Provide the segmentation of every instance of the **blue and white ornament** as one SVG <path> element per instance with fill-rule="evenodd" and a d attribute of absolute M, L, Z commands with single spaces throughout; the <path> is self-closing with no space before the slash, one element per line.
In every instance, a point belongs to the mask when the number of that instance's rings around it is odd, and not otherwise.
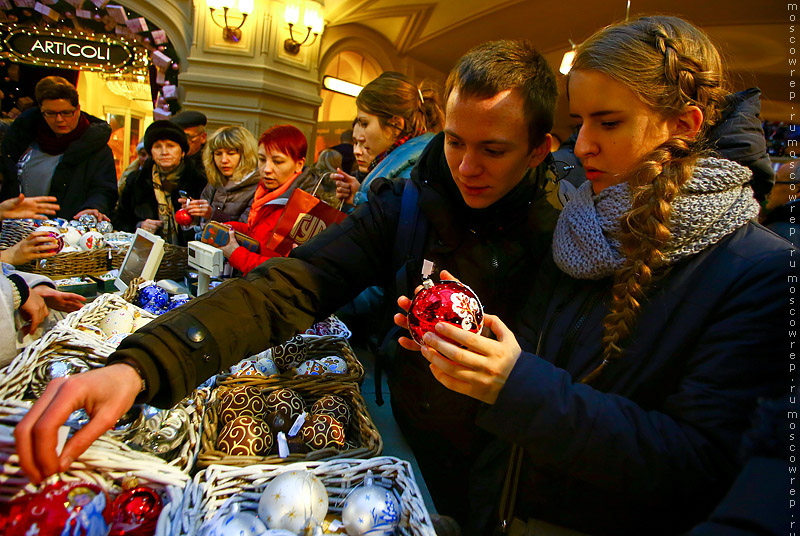
<path fill-rule="evenodd" d="M 226 514 L 220 517 L 214 518 L 205 524 L 201 530 L 201 534 L 205 536 L 262 536 L 267 530 L 266 526 L 257 516 L 252 513 L 243 511 Z"/>
<path fill-rule="evenodd" d="M 364 535 L 387 536 L 393 534 L 399 523 L 400 517 L 400 510 L 397 499 L 391 491 L 374 484 L 371 471 L 368 471 L 363 485 L 353 490 L 346 498 L 342 513 L 342 521 L 349 536 L 360 536 Z"/>
<path fill-rule="evenodd" d="M 331 355 L 320 359 L 318 361 L 325 365 L 329 372 L 337 374 L 343 374 L 347 373 L 348 369 L 347 363 L 344 358 L 335 355 Z"/>
<path fill-rule="evenodd" d="M 165 309 L 169 303 L 169 295 L 167 291 L 155 285 L 151 284 L 146 286 L 141 287 L 138 292 L 136 304 L 145 309 L 147 305 L 151 305 L 156 308 Z"/>
<path fill-rule="evenodd" d="M 313 359 L 311 359 L 304 362 L 297 367 L 297 375 L 321 375 L 329 371 L 325 365 L 325 364 Z"/>
<path fill-rule="evenodd" d="M 305 470 L 289 470 L 275 477 L 266 487 L 261 496 L 258 507 L 258 515 L 269 529 L 283 529 L 288 530 L 295 534 L 321 525 L 328 511 L 328 494 L 320 479 L 310 472 Z"/>
<path fill-rule="evenodd" d="M 277 366 L 271 358 L 266 357 L 257 360 L 256 365 L 263 374 L 268 377 L 273 375 L 280 374 L 280 372 Z"/>

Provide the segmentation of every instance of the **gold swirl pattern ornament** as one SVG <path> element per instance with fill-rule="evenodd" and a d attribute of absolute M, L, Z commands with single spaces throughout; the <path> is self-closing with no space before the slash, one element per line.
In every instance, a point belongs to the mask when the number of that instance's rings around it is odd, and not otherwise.
<path fill-rule="evenodd" d="M 218 409 L 220 422 L 224 424 L 228 423 L 240 416 L 251 416 L 259 418 L 263 418 L 267 412 L 267 400 L 259 389 L 249 386 L 239 386 L 226 391 L 220 395 Z"/>
<path fill-rule="evenodd" d="M 316 450 L 327 448 L 334 448 L 341 449 L 345 443 L 345 434 L 343 426 L 335 419 L 329 415 L 311 415 L 301 429 L 299 434 L 302 439 L 311 449 Z"/>
<path fill-rule="evenodd" d="M 267 405 L 266 409 L 267 413 L 280 412 L 287 416 L 290 423 L 293 423 L 298 416 L 305 410 L 306 405 L 301 395 L 291 389 L 283 388 L 274 391 L 268 395 L 266 401 Z"/>
<path fill-rule="evenodd" d="M 350 421 L 351 411 L 346 401 L 341 397 L 337 395 L 325 395 L 314 403 L 311 409 L 310 413 L 328 415 L 335 419 L 345 427 L 349 425 Z"/>
<path fill-rule="evenodd" d="M 250 416 L 241 416 L 226 424 L 220 432 L 217 441 L 217 448 L 228 455 L 243 456 L 266 456 L 273 446 L 273 439 L 268 426 L 263 420 Z"/>
<path fill-rule="evenodd" d="M 271 357 L 273 361 L 281 371 L 288 370 L 305 361 L 308 349 L 305 338 L 299 335 L 292 338 L 282 345 L 272 348 L 271 353 Z"/>

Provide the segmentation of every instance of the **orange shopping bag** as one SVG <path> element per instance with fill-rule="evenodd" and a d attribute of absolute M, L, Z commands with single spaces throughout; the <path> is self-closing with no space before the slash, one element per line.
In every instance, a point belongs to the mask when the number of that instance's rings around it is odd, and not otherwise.
<path fill-rule="evenodd" d="M 285 257 L 293 248 L 302 244 L 325 229 L 329 225 L 341 222 L 347 214 L 327 204 L 315 196 L 300 189 L 296 188 L 292 193 L 271 237 L 266 247 Z"/>

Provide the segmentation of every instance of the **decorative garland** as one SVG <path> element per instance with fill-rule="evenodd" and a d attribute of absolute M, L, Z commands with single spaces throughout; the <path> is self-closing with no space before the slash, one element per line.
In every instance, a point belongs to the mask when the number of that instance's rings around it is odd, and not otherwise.
<path fill-rule="evenodd" d="M 154 117 L 160 120 L 180 111 L 178 100 L 178 76 L 180 68 L 177 52 L 164 31 L 127 7 L 110 3 L 106 0 L 0 0 L 0 29 L 5 39 L 15 32 L 44 30 L 60 36 L 100 40 L 104 37 L 111 37 L 132 47 L 135 51 L 133 60 L 126 64 L 126 69 L 137 71 L 142 75 L 144 68 L 148 70 L 154 109 Z M 0 49 L 0 55 L 13 60 L 12 53 Z M 59 67 L 57 62 L 42 62 L 43 65 Z M 6 67 L 5 61 L 0 60 L 0 67 Z"/>

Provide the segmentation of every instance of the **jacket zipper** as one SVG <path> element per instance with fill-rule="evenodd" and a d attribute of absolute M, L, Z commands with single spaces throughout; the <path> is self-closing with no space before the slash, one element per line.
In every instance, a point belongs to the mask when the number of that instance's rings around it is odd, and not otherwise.
<path fill-rule="evenodd" d="M 574 349 L 576 343 L 580 334 L 586 323 L 587 318 L 589 314 L 600 300 L 602 293 L 594 289 L 591 293 L 583 302 L 579 310 L 575 321 L 572 327 L 565 336 L 560 347 L 556 358 L 553 365 L 566 370 L 566 362 Z"/>

